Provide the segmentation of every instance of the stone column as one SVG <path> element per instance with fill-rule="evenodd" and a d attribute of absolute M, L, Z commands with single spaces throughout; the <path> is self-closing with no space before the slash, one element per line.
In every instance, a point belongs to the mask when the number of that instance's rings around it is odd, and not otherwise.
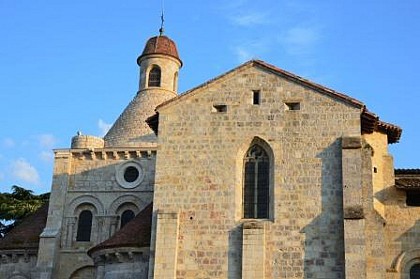
<path fill-rule="evenodd" d="M 110 228 L 109 235 L 110 237 L 114 235 L 117 230 L 118 226 L 119 218 L 119 216 L 110 216 Z"/>
<path fill-rule="evenodd" d="M 178 242 L 179 224 L 179 218 L 178 213 L 168 212 L 163 212 L 161 211 L 157 213 L 156 221 L 155 240 L 154 266 L 153 270 L 154 274 L 152 278 L 161 279 L 171 279 L 176 278 L 177 247 Z"/>
<path fill-rule="evenodd" d="M 363 202 L 363 186 L 362 175 L 363 171 L 362 152 L 362 141 L 360 137 L 342 137 L 342 168 L 343 190 L 344 233 L 345 263 L 345 274 L 346 278 L 357 278 L 359 279 L 366 278 L 366 247 L 365 228 L 366 224 L 365 215 L 365 210 Z"/>
<path fill-rule="evenodd" d="M 62 241 L 62 245 L 64 248 L 68 248 L 72 247 L 73 240 L 75 228 L 76 226 L 77 217 L 66 217 L 64 221 L 64 223 L 65 231 L 61 241 Z"/>
<path fill-rule="evenodd" d="M 260 222 L 247 222 L 243 224 L 243 231 L 242 264 L 242 279 L 265 279 L 265 236 L 264 223 Z"/>
<path fill-rule="evenodd" d="M 100 243 L 110 237 L 106 234 L 109 232 L 105 229 L 105 227 L 107 216 L 105 216 L 99 215 L 101 216 L 96 216 L 96 226 L 97 224 L 96 231 L 96 238 L 93 239 L 95 243 Z"/>

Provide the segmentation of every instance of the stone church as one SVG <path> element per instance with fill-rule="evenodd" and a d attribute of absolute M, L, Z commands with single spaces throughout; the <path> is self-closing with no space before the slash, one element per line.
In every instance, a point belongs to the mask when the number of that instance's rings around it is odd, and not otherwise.
<path fill-rule="evenodd" d="M 394 169 L 392 156 L 388 151 L 388 145 L 399 142 L 402 131 L 398 126 L 382 121 L 360 101 L 259 60 L 251 60 L 182 94 L 177 94 L 178 74 L 183 65 L 174 41 L 162 34 L 149 39 L 137 61 L 140 68 L 138 92 L 103 138 L 79 134 L 72 138 L 70 148 L 56 149 L 50 203 L 25 220 L 0 241 L 0 278 L 11 279 L 84 278 L 155 278 L 160 279 L 255 278 L 420 278 L 420 169 Z"/>

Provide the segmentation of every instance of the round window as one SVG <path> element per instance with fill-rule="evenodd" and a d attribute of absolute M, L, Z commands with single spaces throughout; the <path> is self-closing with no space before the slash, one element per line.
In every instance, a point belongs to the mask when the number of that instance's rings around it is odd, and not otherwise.
<path fill-rule="evenodd" d="M 140 185 L 140 184 L 143 180 L 144 176 L 144 173 L 142 167 L 139 163 L 132 161 L 130 161 L 118 166 L 117 167 L 116 175 L 116 179 L 119 185 L 125 188 L 134 188 Z"/>
<path fill-rule="evenodd" d="M 135 181 L 139 176 L 139 172 L 138 169 L 132 166 L 130 166 L 125 169 L 124 176 L 125 181 L 131 183 Z"/>

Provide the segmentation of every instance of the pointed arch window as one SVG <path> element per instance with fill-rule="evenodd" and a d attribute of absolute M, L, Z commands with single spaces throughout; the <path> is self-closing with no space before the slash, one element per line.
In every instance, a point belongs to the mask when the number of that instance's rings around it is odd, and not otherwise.
<path fill-rule="evenodd" d="M 244 161 L 243 203 L 243 212 L 244 218 L 263 219 L 269 218 L 269 203 L 270 183 L 269 179 L 270 175 L 270 161 L 267 152 L 259 144 L 253 144 L 248 150 L 245 156 Z"/>
<path fill-rule="evenodd" d="M 91 211 L 87 210 L 83 210 L 80 214 L 78 219 L 78 223 L 76 241 L 90 241 L 92 226 L 92 222 L 93 216 Z"/>
<path fill-rule="evenodd" d="M 121 217 L 121 221 L 120 228 L 122 228 L 129 222 L 133 219 L 134 219 L 135 215 L 133 211 L 131 210 L 126 210 L 122 213 Z"/>
<path fill-rule="evenodd" d="M 148 84 L 149 87 L 160 87 L 161 85 L 161 70 L 159 66 L 155 65 L 153 65 L 149 73 L 149 77 Z"/>

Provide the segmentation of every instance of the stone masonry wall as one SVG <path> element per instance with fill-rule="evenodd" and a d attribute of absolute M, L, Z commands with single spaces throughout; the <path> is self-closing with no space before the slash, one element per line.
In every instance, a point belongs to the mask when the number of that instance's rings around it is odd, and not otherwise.
<path fill-rule="evenodd" d="M 38 261 L 38 269 L 47 271 L 46 266 L 54 265 L 55 270 L 50 278 L 66 278 L 75 271 L 86 266 L 93 266 L 93 260 L 85 253 L 88 249 L 107 239 L 119 229 L 120 215 L 125 208 L 132 210 L 137 214 L 152 201 L 155 172 L 155 163 L 156 151 L 148 148 L 98 149 L 78 149 L 56 150 L 56 166 L 54 174 L 53 189 L 51 201 L 53 205 L 47 221 L 47 227 L 44 233 L 45 237 L 41 239 L 40 253 L 52 251 L 41 255 Z M 81 211 L 86 209 L 91 211 L 93 215 L 92 230 L 90 241 L 86 242 L 76 241 L 78 217 Z M 140 171 L 139 181 L 133 184 L 120 182 L 124 176 L 124 171 L 127 166 L 136 166 Z M 48 237 L 48 231 L 53 229 L 58 232 Z M 61 216 L 54 216 L 59 212 Z M 60 190 L 56 187 L 61 184 Z"/>
<path fill-rule="evenodd" d="M 259 256 L 260 252 L 247 253 L 243 248 L 242 205 L 242 172 L 244 155 L 255 137 L 268 143 L 273 153 L 272 211 L 269 220 L 258 220 L 264 223 L 264 236 L 265 278 L 344 278 L 344 259 L 341 162 L 341 147 L 340 138 L 344 135 L 360 135 L 360 110 L 350 106 L 271 73 L 250 66 L 231 73 L 160 109 L 159 144 L 154 202 L 155 210 L 179 213 L 179 230 L 176 267 L 177 278 L 240 278 L 246 276 L 247 268 L 240 265 L 251 259 L 242 259 L 243 255 Z M 253 105 L 253 90 L 261 90 L 261 105 Z M 300 102 L 300 111 L 289 110 L 285 103 Z M 226 112 L 217 112 L 213 105 L 226 105 Z"/>
<path fill-rule="evenodd" d="M 420 263 L 420 223 L 419 219 L 420 213 L 420 207 L 406 205 L 406 195 L 405 191 L 396 189 L 394 186 L 389 186 L 383 190 L 384 203 L 386 206 L 386 211 L 385 242 L 387 273 L 386 279 L 408 279 L 408 273 L 410 266 L 414 263 Z"/>
<path fill-rule="evenodd" d="M 373 188 L 374 202 L 374 206 L 378 213 L 385 219 L 385 206 L 382 201 L 381 195 L 383 190 L 388 187 L 393 185 L 394 182 L 393 177 L 393 173 L 394 169 L 392 156 L 388 152 L 388 148 L 387 135 L 379 132 L 375 132 L 371 134 L 365 134 L 363 137 L 366 141 L 373 149 L 372 164 Z M 389 177 L 391 173 L 391 180 Z"/>

